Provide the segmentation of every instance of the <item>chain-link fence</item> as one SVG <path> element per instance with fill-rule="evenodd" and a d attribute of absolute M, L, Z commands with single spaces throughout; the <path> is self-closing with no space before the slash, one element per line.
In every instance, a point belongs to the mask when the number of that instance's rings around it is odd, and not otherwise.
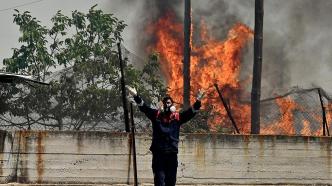
<path fill-rule="evenodd" d="M 261 101 L 261 134 L 300 135 L 323 135 L 323 131 L 327 135 L 332 123 L 332 102 L 330 98 L 322 89 L 316 88 L 303 90 L 303 89 L 296 88 L 281 96 L 267 99 Z M 123 131 L 125 130 L 123 111 L 121 103 L 121 94 L 106 94 L 111 98 L 106 100 L 113 102 L 116 107 L 115 111 L 109 113 L 105 113 L 102 117 L 95 117 L 84 120 L 74 117 L 88 117 L 90 113 L 69 117 L 64 114 L 68 111 L 59 108 L 57 110 L 53 108 L 59 106 L 59 100 L 52 98 L 49 103 L 57 114 L 53 114 L 52 117 L 46 118 L 43 114 L 42 109 L 39 114 L 32 111 L 38 103 L 29 102 L 30 98 L 20 99 L 28 95 L 34 89 L 25 84 L 16 86 L 14 91 L 9 89 L 11 85 L 5 84 L 1 84 L 1 99 L 11 99 L 12 104 L 16 101 L 21 101 L 14 112 L 24 112 L 24 114 L 9 114 L 8 112 L 0 113 L 0 127 L 5 130 L 22 129 L 47 130 L 92 130 Z M 231 123 L 223 124 L 231 130 L 209 130 L 207 122 L 213 118 L 210 113 L 219 114 L 213 110 L 213 105 L 209 105 L 212 107 L 207 107 L 196 119 L 192 121 L 190 126 L 184 126 L 184 132 L 222 132 L 233 133 Z M 137 107 L 134 106 L 135 118 L 136 127 L 138 131 L 151 131 L 151 125 L 147 118 L 138 111 Z M 133 64 L 135 68 L 139 68 L 143 66 L 145 61 L 122 46 L 122 52 L 124 61 L 129 64 Z M 48 83 L 50 80 L 66 81 L 66 77 L 73 74 L 73 67 L 72 67 L 53 72 L 47 79 Z M 241 133 L 249 133 L 249 130 L 243 131 L 250 128 L 250 122 L 239 126 Z M 43 96 L 39 91 L 35 92 L 36 99 L 42 100 Z M 216 104 L 221 104 L 217 99 Z M 151 105 L 157 105 L 153 101 Z M 10 97 L 11 93 L 16 95 Z M 228 117 L 225 114 L 221 117 Z M 228 118 L 223 120 L 228 122 Z M 249 117 L 246 121 L 250 121 Z M 4 108 L 5 104 L 1 106 Z"/>
<path fill-rule="evenodd" d="M 326 95 L 324 91 L 318 88 L 303 90 L 299 89 L 295 89 L 291 91 L 284 95 L 269 99 L 262 100 L 261 105 L 261 134 L 276 134 L 299 135 L 323 135 L 323 123 L 326 123 L 325 128 L 326 136 L 328 133 L 328 128 L 330 128 L 332 123 L 331 116 L 331 99 Z"/>

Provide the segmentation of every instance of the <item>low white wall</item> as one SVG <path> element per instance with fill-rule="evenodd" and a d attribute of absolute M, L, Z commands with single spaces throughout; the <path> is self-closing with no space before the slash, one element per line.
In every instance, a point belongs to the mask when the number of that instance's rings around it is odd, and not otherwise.
<path fill-rule="evenodd" d="M 189 184 L 299 184 L 332 184 L 331 137 L 272 136 L 252 135 L 184 134 L 181 138 L 179 149 L 178 183 Z M 1 131 L 0 136 L 1 143 L 0 164 L 0 183 L 12 182 L 29 183 L 133 183 L 133 169 L 129 141 L 129 135 L 125 133 L 89 132 L 26 132 L 22 131 L 12 132 Z M 152 183 L 151 154 L 148 149 L 151 141 L 150 137 L 143 134 L 136 134 L 136 144 L 139 182 Z"/>

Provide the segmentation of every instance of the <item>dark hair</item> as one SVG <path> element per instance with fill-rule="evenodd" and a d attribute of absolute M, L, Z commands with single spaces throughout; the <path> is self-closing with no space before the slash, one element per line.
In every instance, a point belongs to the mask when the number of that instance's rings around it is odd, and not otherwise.
<path fill-rule="evenodd" d="M 174 103 L 173 99 L 169 96 L 168 95 L 164 97 L 162 101 L 164 105 L 165 104 L 166 104 L 167 99 L 168 100 L 171 100 L 172 102 L 173 103 Z"/>

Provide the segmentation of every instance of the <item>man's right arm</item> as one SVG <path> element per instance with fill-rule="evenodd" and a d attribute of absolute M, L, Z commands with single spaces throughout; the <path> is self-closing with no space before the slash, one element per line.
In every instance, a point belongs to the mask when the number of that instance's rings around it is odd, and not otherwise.
<path fill-rule="evenodd" d="M 137 91 L 135 88 L 128 86 L 126 86 L 127 89 L 130 95 L 132 95 L 140 110 L 141 111 L 151 120 L 154 120 L 156 118 L 158 110 L 150 108 L 150 107 L 146 105 L 142 99 L 138 96 Z"/>
<path fill-rule="evenodd" d="M 136 96 L 135 94 L 134 99 L 140 110 L 141 111 L 151 120 L 154 120 L 156 118 L 158 110 L 154 109 L 153 109 L 145 104 L 145 103 L 137 94 Z"/>

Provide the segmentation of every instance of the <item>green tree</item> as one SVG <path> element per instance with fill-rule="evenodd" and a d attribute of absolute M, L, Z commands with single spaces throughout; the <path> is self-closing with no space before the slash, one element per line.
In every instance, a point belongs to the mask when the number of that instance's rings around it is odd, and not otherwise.
<path fill-rule="evenodd" d="M 63 15 L 59 10 L 51 20 L 53 24 L 50 29 L 41 25 L 40 21 L 30 15 L 28 11 L 21 13 L 15 9 L 14 22 L 18 25 L 22 35 L 18 38 L 22 46 L 13 50 L 13 54 L 11 58 L 4 59 L 4 64 L 8 72 L 29 74 L 41 81 L 46 81 L 52 74 L 51 68 L 65 68 L 58 77 L 52 80 L 50 87 L 25 87 L 9 98 L 11 107 L 6 114 L 20 119 L 22 126 L 29 128 L 35 124 L 50 128 L 77 130 L 93 130 L 97 125 L 121 121 L 121 114 L 120 71 L 116 47 L 116 43 L 122 41 L 121 34 L 126 25 L 112 14 L 108 14 L 96 9 L 96 4 L 86 14 L 78 11 L 73 11 L 70 17 Z M 148 97 L 161 97 L 165 89 L 159 78 L 154 74 L 158 69 L 158 55 L 151 55 L 147 64 L 142 71 L 137 70 L 127 60 L 125 70 L 127 83 L 136 87 Z M 121 130 L 122 126 L 116 129 Z"/>

